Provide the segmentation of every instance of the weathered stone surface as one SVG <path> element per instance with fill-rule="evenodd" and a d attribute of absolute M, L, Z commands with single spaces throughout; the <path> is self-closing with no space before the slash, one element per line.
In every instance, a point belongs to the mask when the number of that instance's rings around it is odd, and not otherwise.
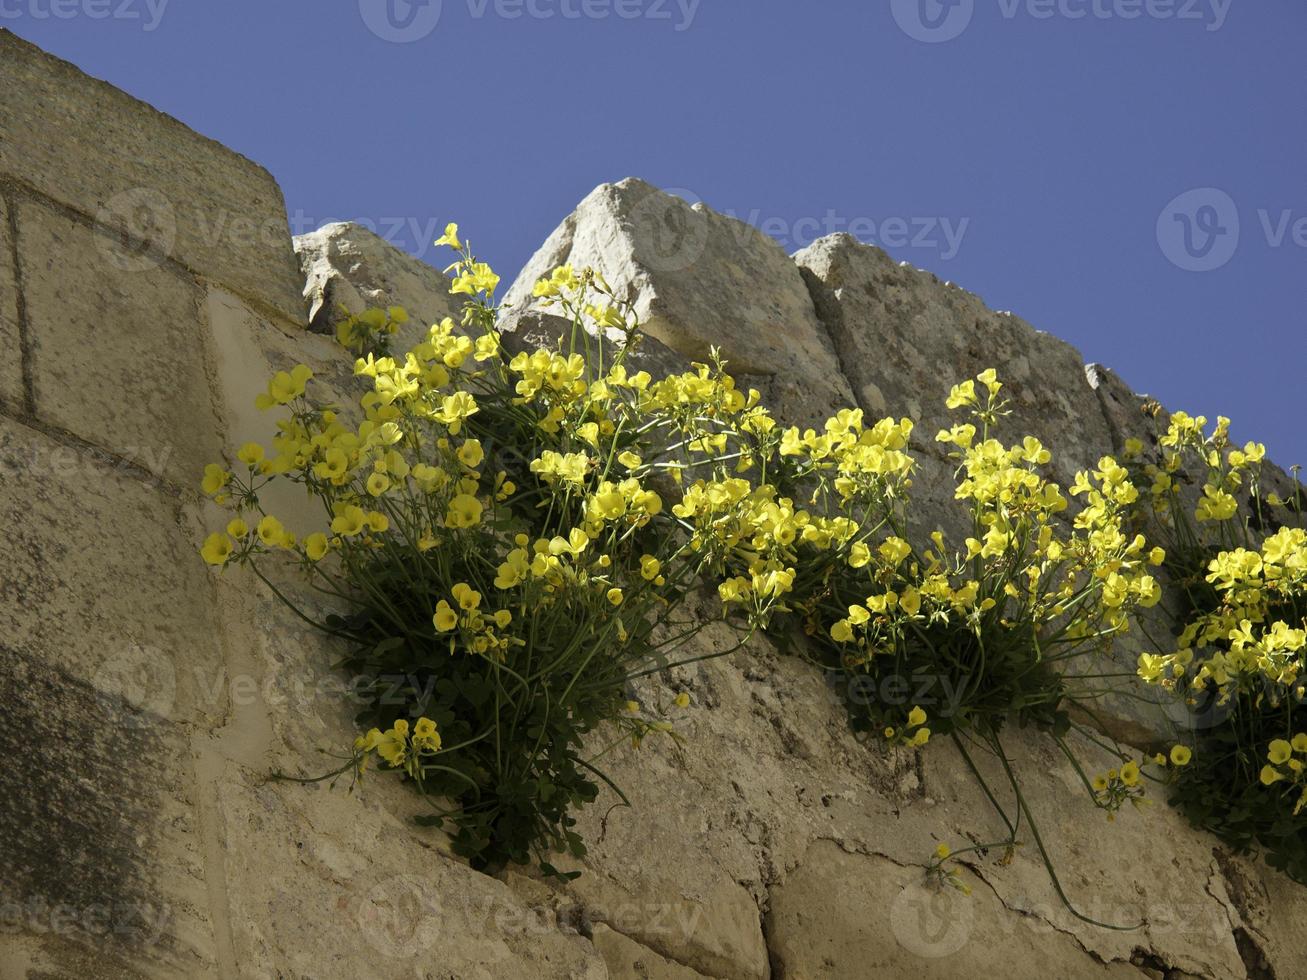
<path fill-rule="evenodd" d="M 141 710 L 173 720 L 187 719 L 195 701 L 183 665 L 214 663 L 219 658 L 204 572 L 192 541 L 178 528 L 176 502 L 144 482 L 140 476 L 80 448 L 61 444 L 15 423 L 0 419 L 0 507 L 8 531 L 0 541 L 0 632 L 8 649 L 55 666 L 113 696 L 124 698 Z"/>
<path fill-rule="evenodd" d="M 10 229 L 10 210 L 6 200 L 0 196 L 0 405 L 7 406 L 11 413 L 19 413 L 24 407 L 23 359 L 18 309 L 18 298 L 12 236 Z"/>
<path fill-rule="evenodd" d="M 1013 730 L 1004 742 L 1065 889 L 1080 912 L 1115 925 L 1145 925 L 1122 933 L 1073 918 L 1058 900 L 1023 819 L 1022 843 L 1009 859 L 998 846 L 963 858 L 965 878 L 975 892 L 955 915 L 966 920 L 961 952 L 929 946 L 954 935 L 927 888 L 924 867 L 939 841 L 959 847 L 1003 839 L 1003 826 L 952 746 L 942 741 L 916 756 L 860 745 L 848 732 L 842 708 L 811 667 L 755 641 L 745 653 L 681 669 L 638 690 L 642 699 L 669 698 L 665 685 L 692 693 L 692 706 L 677 723 L 683 741 L 647 741 L 639 751 L 619 750 L 607 759 L 606 771 L 631 798 L 634 809 L 608 809 L 606 796 L 582 815 L 581 829 L 592 846 L 584 875 L 567 889 L 590 917 L 605 922 L 608 910 L 636 910 L 612 928 L 665 957 L 714 977 L 766 976 L 755 950 L 765 931 L 740 910 L 723 911 L 727 883 L 742 885 L 766 920 L 767 952 L 790 976 L 954 975 L 990 965 L 1004 952 L 1012 976 L 1037 976 L 1042 964 L 1062 976 L 1130 976 L 1135 963 L 1159 963 L 1200 977 L 1243 977 L 1247 957 L 1264 956 L 1279 970 L 1292 972 L 1293 952 L 1262 939 L 1307 911 L 1307 897 L 1285 887 L 1270 900 L 1244 900 L 1250 912 L 1218 895 L 1235 872 L 1214 839 L 1191 829 L 1153 793 L 1155 805 L 1107 824 L 1050 738 Z M 1279 883 L 1274 872 L 1238 861 L 1238 893 L 1257 896 Z M 998 762 L 973 749 L 977 764 L 1000 801 L 1012 798 Z M 946 691 L 880 692 L 941 713 Z M 1108 768 L 1110 758 L 1077 737 L 1072 743 L 1088 772 Z M 709 630 L 687 656 L 726 646 L 728 638 Z M 881 972 L 856 973 L 861 963 L 876 965 Z"/>
<path fill-rule="evenodd" d="M 150 266 L 166 255 L 256 301 L 264 303 L 298 323 L 304 320 L 284 201 L 278 185 L 266 170 L 166 115 L 29 44 L 7 30 L 0 30 L 0 89 L 7 93 L 0 105 L 0 171 L 73 208 L 113 232 L 125 232 L 153 247 L 132 257 L 136 266 Z"/>
<path fill-rule="evenodd" d="M 631 298 L 649 334 L 688 359 L 705 360 L 711 346 L 718 345 L 734 374 L 763 376 L 774 410 L 787 421 L 813 423 L 852 403 L 852 396 L 842 376 L 830 340 L 816 315 L 798 270 L 774 241 L 741 221 L 717 214 L 701 204 L 692 205 L 631 177 L 616 184 L 604 184 L 586 197 L 541 246 L 506 294 L 506 301 L 521 309 L 535 307 L 530 293 L 536 281 L 561 263 L 598 269 L 617 292 Z"/>
<path fill-rule="evenodd" d="M 430 834 L 420 834 L 382 803 L 387 793 L 347 794 L 343 789 L 265 782 L 259 773 L 244 772 L 231 765 L 220 778 L 223 839 L 242 842 L 226 858 L 237 975 L 253 977 L 306 976 L 454 976 L 471 980 L 492 980 L 508 976 L 565 980 L 605 980 L 604 960 L 584 938 L 560 931 L 550 912 L 527 907 L 502 884 L 436 852 Z"/>
<path fill-rule="evenodd" d="M 319 405 L 332 408 L 357 421 L 361 416 L 358 400 L 370 387 L 367 379 L 354 377 L 350 355 L 332 338 L 303 331 L 289 331 L 250 308 L 241 299 L 221 289 L 211 288 L 204 299 L 204 312 L 214 352 L 214 365 L 225 435 L 220 443 L 229 461 L 240 446 L 253 440 L 269 448 L 285 410 L 260 411 L 255 404 L 256 397 L 267 390 L 268 382 L 277 371 L 289 371 L 302 362 L 314 372 L 306 393 Z M 322 505 L 304 489 L 281 481 L 269 487 L 263 496 L 263 505 L 299 535 L 322 529 Z"/>
<path fill-rule="evenodd" d="M 17 209 L 22 252 L 20 260 L 31 340 L 33 383 L 38 417 L 151 470 L 156 475 L 188 487 L 198 483 L 204 464 L 217 458 L 221 448 L 205 367 L 203 335 L 197 328 L 201 292 L 195 284 L 160 266 L 128 273 L 114 264 L 120 248 L 110 239 L 46 207 L 24 200 Z"/>
<path fill-rule="evenodd" d="M 449 316 L 458 321 L 462 298 L 449 295 L 450 279 L 439 270 L 403 252 L 369 230 L 353 222 L 333 223 L 293 240 L 305 281 L 304 296 L 314 331 L 332 334 L 342 318 L 341 307 L 353 314 L 375 307 L 404 306 L 412 318 L 412 325 L 400 335 L 409 347 L 424 336 L 427 327 Z"/>
<path fill-rule="evenodd" d="M 795 980 L 820 980 L 829 976 L 860 980 L 892 976 L 951 979 L 964 976 L 1002 976 L 1011 978 L 1096 977 L 1142 980 L 1142 974 L 1127 962 L 1097 963 L 1071 938 L 1039 920 L 1011 915 L 983 884 L 969 897 L 949 888 L 938 889 L 923 882 L 920 867 L 904 867 L 882 856 L 847 853 L 831 841 L 816 841 L 783 884 L 773 889 L 769 924 L 774 960 L 781 976 Z"/>
<path fill-rule="evenodd" d="M 596 924 L 593 929 L 591 939 L 596 949 L 604 959 L 610 980 L 704 980 L 703 974 L 662 957 L 603 924 Z"/>
<path fill-rule="evenodd" d="M 996 368 L 1012 403 L 1012 413 L 995 435 L 1011 444 L 1029 433 L 1041 439 L 1054 453 L 1053 472 L 1064 482 L 1111 450 L 1111 436 L 1086 379 L 1083 358 L 1071 346 L 1009 314 L 991 312 L 977 296 L 943 283 L 931 274 L 895 262 L 879 248 L 863 244 L 843 233 L 819 240 L 796 255 L 794 260 L 806 271 L 816 305 L 834 340 L 843 369 L 863 408 L 874 417 L 907 415 L 917 422 L 921 446 L 932 446 L 937 431 L 964 419 L 944 406 L 950 386 L 989 367 Z"/>
<path fill-rule="evenodd" d="M 16 761 L 0 769 L 0 875 L 0 918 L 4 933 L 41 937 L 40 947 L 23 954 L 0 945 L 0 961 L 23 956 L 55 970 L 62 962 L 70 972 L 21 975 L 111 975 L 115 961 L 134 976 L 211 975 L 214 971 L 214 946 L 189 759 L 189 741 L 179 728 L 125 697 L 96 688 L 44 659 L 22 656 L 7 645 L 15 634 L 6 629 L 6 645 L 0 649 L 0 738 L 6 758 Z M 105 971 L 73 972 L 70 964 L 85 960 L 87 950 L 105 957 Z M 112 635 L 101 635 L 100 642 L 112 646 Z"/>

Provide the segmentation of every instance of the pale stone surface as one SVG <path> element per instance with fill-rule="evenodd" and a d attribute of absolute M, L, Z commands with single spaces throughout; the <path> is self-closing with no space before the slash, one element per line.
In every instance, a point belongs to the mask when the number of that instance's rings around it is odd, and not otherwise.
<path fill-rule="evenodd" d="M 5 30 L 0 31 L 0 148 L 0 171 L 73 208 L 112 232 L 125 232 L 152 245 L 150 252 L 133 256 L 137 266 L 150 266 L 166 255 L 299 323 L 304 321 L 303 303 L 295 287 L 296 271 L 284 201 L 279 187 L 266 170 L 123 92 L 90 77 Z"/>
<path fill-rule="evenodd" d="M 368 229 L 352 222 L 331 223 L 311 233 L 293 239 L 305 282 L 304 299 L 308 303 L 310 322 L 316 331 L 332 334 L 342 318 L 341 307 L 356 315 L 369 308 L 404 306 L 412 319 L 412 326 L 400 334 L 400 342 L 407 341 L 409 346 L 421 339 L 427 327 L 449 316 L 459 320 L 463 298 L 449 295 L 450 279 L 439 270 L 401 251 Z"/>
<path fill-rule="evenodd" d="M 9 650 L 54 665 L 111 696 L 125 698 L 140 710 L 172 720 L 186 720 L 195 705 L 186 664 L 217 662 L 218 653 L 204 570 L 196 554 L 197 542 L 179 528 L 176 502 L 143 481 L 142 477 L 79 446 L 62 444 L 15 423 L 0 419 L 0 505 L 8 531 L 0 541 L 0 631 Z"/>
<path fill-rule="evenodd" d="M 1111 448 L 1111 436 L 1085 376 L 1083 357 L 1069 344 L 1034 329 L 1014 315 L 991 312 L 977 296 L 939 281 L 934 275 L 896 263 L 881 249 L 860 243 L 844 233 L 823 238 L 796 254 L 795 261 L 807 272 L 817 306 L 835 342 L 840 361 L 861 406 L 872 415 L 910 416 L 916 423 L 921 446 L 931 446 L 938 431 L 966 418 L 945 408 L 945 399 L 952 385 L 994 366 L 1013 405 L 995 436 L 1013 444 L 1029 433 L 1041 439 L 1054 453 L 1053 471 L 1065 485 L 1077 470 L 1092 465 Z"/>
<path fill-rule="evenodd" d="M 18 210 L 21 245 L 21 272 L 29 324 L 37 417 L 104 448 L 184 487 L 198 485 L 204 464 L 216 459 L 221 449 L 204 360 L 204 342 L 197 325 L 201 295 L 198 286 L 162 267 L 127 272 L 115 266 L 118 248 L 112 240 L 48 208 L 24 200 Z"/>
<path fill-rule="evenodd" d="M 536 281 L 564 263 L 598 269 L 619 294 L 631 298 L 649 334 L 688 359 L 705 360 L 712 345 L 719 346 L 733 374 L 763 376 L 774 410 L 787 421 L 809 423 L 821 420 L 854 401 L 839 369 L 831 341 L 817 317 L 799 272 L 775 242 L 752 227 L 697 204 L 693 206 L 638 179 L 629 178 L 618 183 L 602 185 L 583 200 L 533 256 L 504 297 L 519 310 L 539 305 L 530 295 Z"/>
<path fill-rule="evenodd" d="M 983 884 L 969 898 L 952 889 L 938 889 L 923 883 L 920 868 L 905 867 L 881 856 L 847 853 L 830 841 L 816 841 L 783 884 L 773 889 L 769 926 L 778 974 L 790 980 L 822 980 L 829 977 L 865 980 L 884 977 L 907 976 L 948 980 L 962 976 L 1024 978 L 1064 977 L 1142 979 L 1144 974 L 1127 962 L 1097 963 L 1072 939 L 1039 920 L 1011 915 Z"/>
<path fill-rule="evenodd" d="M 591 939 L 596 949 L 604 959 L 610 980 L 705 980 L 703 974 L 660 956 L 603 924 L 598 924 L 593 927 Z"/>
<path fill-rule="evenodd" d="M 0 197 L 0 406 L 6 406 L 11 414 L 19 414 L 24 408 L 23 358 L 18 308 L 18 295 L 15 274 L 13 243 L 10 227 L 10 209 L 4 197 Z"/>
<path fill-rule="evenodd" d="M 1002 839 L 1002 826 L 954 749 L 946 742 L 929 746 L 921 758 L 860 745 L 848 732 L 841 707 L 813 669 L 793 657 L 778 657 L 756 640 L 747 653 L 675 671 L 672 687 L 691 692 L 693 704 L 678 722 L 682 743 L 647 740 L 643 748 L 610 756 L 605 770 L 631 797 L 634 809 L 608 809 L 608 794 L 582 815 L 581 827 L 592 848 L 584 875 L 568 888 L 593 918 L 615 908 L 628 911 L 618 931 L 667 958 L 717 977 L 767 976 L 754 951 L 764 929 L 722 899 L 727 882 L 742 885 L 766 919 L 768 956 L 807 976 L 821 976 L 823 958 L 848 945 L 858 958 L 835 963 L 878 963 L 892 975 L 958 975 L 939 971 L 939 953 L 920 946 L 947 924 L 920 919 L 925 864 L 939 841 L 958 846 Z M 997 847 L 965 859 L 972 888 L 964 952 L 947 963 L 986 967 L 1007 948 L 1013 976 L 1038 976 L 1041 963 L 1066 975 L 1131 976 L 1132 962 L 1158 963 L 1202 977 L 1242 977 L 1245 956 L 1265 955 L 1279 970 L 1292 972 L 1293 952 L 1262 940 L 1307 912 L 1307 897 L 1286 886 L 1245 914 L 1220 897 L 1230 860 L 1214 839 L 1189 829 L 1154 790 L 1155 806 L 1106 823 L 1050 739 L 1013 730 L 1004 741 L 1065 888 L 1081 912 L 1113 924 L 1147 924 L 1122 933 L 1078 921 L 1061 906 L 1026 829 L 1010 862 Z M 1241 894 L 1258 894 L 1279 884 L 1274 872 L 1238 861 Z M 884 913 L 862 901 L 866 888 L 902 922 L 888 929 L 850 925 Z M 972 754 L 999 798 L 1009 800 L 1000 768 L 980 751 Z M 1107 768 L 1108 758 L 1081 739 L 1072 742 L 1089 772 Z M 808 867 L 818 841 L 830 841 L 862 857 L 829 853 L 816 868 Z M 826 903 L 804 911 L 804 898 L 828 879 Z M 926 693 L 882 692 L 939 710 Z M 689 656 L 726 644 L 726 637 L 710 635 Z M 826 914 L 843 896 L 850 906 L 847 914 Z M 639 694 L 652 700 L 659 691 L 651 682 Z M 892 881 L 859 885 L 870 873 Z"/>

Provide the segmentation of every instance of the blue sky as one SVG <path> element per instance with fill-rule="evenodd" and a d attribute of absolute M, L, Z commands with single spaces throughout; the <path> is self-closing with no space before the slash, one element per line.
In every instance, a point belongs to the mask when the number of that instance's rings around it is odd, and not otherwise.
<path fill-rule="evenodd" d="M 634 174 L 757 224 L 794 250 L 828 231 L 850 230 L 1069 341 L 1174 408 L 1235 418 L 1235 436 L 1263 440 L 1280 463 L 1307 462 L 1302 390 L 1307 357 L 1304 303 L 1307 264 L 1307 102 L 1302 89 L 1307 7 L 1301 0 L 690 0 L 445 0 L 418 7 L 396 0 L 0 0 L 0 23 L 266 165 L 281 182 L 296 231 L 336 219 L 364 220 L 411 252 L 437 262 L 428 232 L 453 217 L 508 278 L 578 200 L 598 183 Z"/>

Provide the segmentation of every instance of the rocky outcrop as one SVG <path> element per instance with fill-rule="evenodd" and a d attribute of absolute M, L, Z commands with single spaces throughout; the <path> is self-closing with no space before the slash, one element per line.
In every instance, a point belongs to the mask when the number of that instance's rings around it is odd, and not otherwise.
<path fill-rule="evenodd" d="M 664 193 L 641 180 L 629 178 L 618 183 L 602 185 L 585 198 L 541 246 L 504 296 L 518 311 L 536 306 L 530 293 L 537 280 L 560 264 L 597 268 L 620 295 L 632 300 L 648 334 L 687 359 L 706 360 L 712 347 L 719 348 L 731 371 L 760 386 L 781 415 L 797 422 L 817 422 L 853 401 L 829 337 L 818 319 L 798 269 L 774 240 L 740 221 Z"/>
<path fill-rule="evenodd" d="M 929 888 L 922 867 L 941 840 L 957 848 L 1000 840 L 1003 826 L 953 745 L 940 739 L 913 755 L 859 742 L 821 671 L 757 638 L 745 650 L 642 680 L 638 697 L 689 694 L 678 735 L 613 751 L 606 766 L 635 806 L 607 794 L 580 816 L 591 850 L 568 885 L 517 870 L 489 878 L 451 856 L 442 834 L 413 825 L 419 801 L 396 782 L 373 776 L 354 788 L 273 780 L 274 772 L 308 777 L 333 769 L 352 734 L 353 702 L 332 667 L 340 651 L 284 609 L 272 587 L 322 613 L 294 580 L 205 575 L 193 551 L 212 515 L 195 487 L 198 465 L 249 439 L 268 440 L 276 419 L 251 405 L 269 372 L 303 361 L 334 400 L 348 406 L 359 385 L 330 339 L 309 326 L 330 332 L 338 306 L 405 305 L 421 325 L 452 313 L 445 277 L 355 226 L 331 226 L 296 242 L 304 275 L 296 270 L 278 190 L 259 168 L 0 30 L 0 347 L 0 504 L 8 530 L 0 539 L 0 714 L 9 764 L 0 776 L 0 976 L 731 978 L 927 976 L 1295 977 L 1304 961 L 1304 890 L 1188 827 L 1161 804 L 1106 823 L 1048 741 L 1016 730 L 1004 740 L 1071 902 L 1108 929 L 1070 915 L 1033 847 L 984 847 L 960 859 L 972 896 Z M 1073 350 L 953 288 L 844 237 L 822 240 L 791 261 L 769 240 L 734 221 L 627 180 L 600 188 L 560 227 L 511 289 L 506 345 L 555 340 L 567 326 L 529 302 L 529 284 L 556 261 L 595 265 L 636 301 L 658 339 L 637 355 L 653 374 L 680 368 L 715 344 L 763 387 L 786 421 L 811 421 L 844 404 L 925 418 L 917 492 L 935 524 L 950 521 L 948 467 L 928 444 L 938 399 L 954 380 L 991 363 L 1008 379 L 1018 407 L 1011 428 L 1036 432 L 1078 466 L 1135 432 L 1139 399 L 1105 369 L 1086 373 Z M 99 204 L 134 187 L 169 199 L 174 228 L 124 225 Z M 212 241 L 213 215 L 225 211 L 278 233 L 250 244 Z M 937 711 L 950 694 L 917 677 L 876 696 Z M 311 502 L 293 491 L 269 503 L 295 530 Z M 711 627 L 695 638 L 691 656 L 728 649 L 735 637 Z M 1006 785 L 998 761 L 978 752 L 975 763 L 996 791 Z M 1087 741 L 1080 747 L 1090 768 L 1108 760 Z M 94 121 L 96 160 L 81 159 Z"/>

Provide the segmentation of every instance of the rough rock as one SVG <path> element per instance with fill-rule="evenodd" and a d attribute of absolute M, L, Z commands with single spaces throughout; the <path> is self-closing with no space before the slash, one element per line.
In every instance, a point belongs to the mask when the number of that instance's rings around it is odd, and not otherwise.
<path fill-rule="evenodd" d="M 25 409 L 22 338 L 19 320 L 15 260 L 10 223 L 10 206 L 4 198 L 0 196 L 0 405 L 5 406 L 11 414 L 21 414 Z"/>
<path fill-rule="evenodd" d="M 845 233 L 818 240 L 794 256 L 813 290 L 815 304 L 834 340 L 843 369 L 862 407 L 873 417 L 906 415 L 916 420 L 920 445 L 932 449 L 936 432 L 964 419 L 945 408 L 949 387 L 990 367 L 996 368 L 1012 402 L 1011 413 L 994 435 L 1011 443 L 1030 433 L 1054 451 L 1054 472 L 1066 486 L 1077 470 L 1093 464 L 1112 448 L 1111 435 L 1086 378 L 1083 357 L 1067 343 L 1035 329 L 1011 314 L 992 312 L 977 296 L 942 282 L 934 275 L 893 261 L 882 249 L 861 243 Z"/>
<path fill-rule="evenodd" d="M 795 423 L 813 423 L 854 402 L 841 373 L 833 345 L 816 315 L 799 272 L 776 242 L 748 225 L 663 192 L 636 178 L 597 187 L 555 230 L 528 263 L 504 297 L 519 310 L 538 306 L 530 294 L 535 283 L 555 267 L 567 263 L 600 271 L 616 291 L 632 300 L 649 334 L 686 358 L 705 361 L 712 346 L 718 346 L 734 374 L 761 377 L 779 417 Z"/>
<path fill-rule="evenodd" d="M 416 342 L 429 326 L 451 316 L 457 321 L 462 308 L 449 293 L 450 279 L 433 267 L 401 251 L 370 230 L 352 222 L 333 223 L 293 240 L 304 278 L 304 298 L 308 305 L 310 322 L 315 331 L 334 335 L 335 328 L 342 318 L 342 308 L 352 315 L 373 307 L 404 306 L 412 319 L 412 326 L 402 333 L 401 341 Z"/>

